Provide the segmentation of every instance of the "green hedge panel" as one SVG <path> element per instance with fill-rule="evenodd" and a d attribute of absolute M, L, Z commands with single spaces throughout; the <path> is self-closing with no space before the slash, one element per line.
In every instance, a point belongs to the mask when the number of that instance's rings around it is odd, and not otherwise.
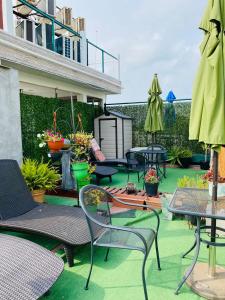
<path fill-rule="evenodd" d="M 45 98 L 44 97 L 22 94 L 20 95 L 21 113 L 22 134 L 23 152 L 24 157 L 28 157 L 40 160 L 42 157 L 47 160 L 47 148 L 43 149 L 39 148 L 39 142 L 36 135 L 47 129 L 53 129 L 53 112 L 57 110 L 57 130 L 61 132 L 65 136 L 72 132 L 71 111 L 71 105 L 70 101 L 62 100 L 54 98 Z M 74 107 L 75 125 L 77 128 L 77 116 L 80 112 L 82 119 L 83 129 L 90 133 L 94 131 L 94 118 L 102 114 L 102 110 L 101 107 L 74 101 Z"/>

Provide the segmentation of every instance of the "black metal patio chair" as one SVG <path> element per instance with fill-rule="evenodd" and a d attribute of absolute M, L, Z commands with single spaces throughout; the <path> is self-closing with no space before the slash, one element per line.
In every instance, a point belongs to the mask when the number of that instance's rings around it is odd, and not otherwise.
<path fill-rule="evenodd" d="M 166 177 L 166 163 L 167 159 L 166 150 L 162 145 L 158 144 L 150 144 L 148 147 L 149 151 L 153 150 L 153 153 L 148 155 L 148 163 L 149 167 L 155 167 L 158 175 L 159 177 L 161 173 L 165 179 Z M 159 150 L 165 153 L 157 153 L 158 149 Z M 161 169 L 162 166 L 162 171 Z"/>
<path fill-rule="evenodd" d="M 127 160 L 122 158 L 118 159 L 106 159 L 102 161 L 101 161 L 96 158 L 94 153 L 93 150 L 90 150 L 90 162 L 92 162 L 92 163 L 97 165 L 98 166 L 103 166 L 116 167 L 121 166 L 126 167 L 127 165 Z"/>
<path fill-rule="evenodd" d="M 85 215 L 80 207 L 74 207 L 61 205 L 39 204 L 34 201 L 21 173 L 18 163 L 13 160 L 0 160 L 0 229 L 9 230 L 17 232 L 24 232 L 46 236 L 50 238 L 58 241 L 63 245 L 68 263 L 70 267 L 73 266 L 74 250 L 75 246 L 89 243 L 91 239 L 86 220 Z M 94 234 L 96 238 L 100 233 L 97 225 Z"/>
<path fill-rule="evenodd" d="M 127 162 L 127 166 L 128 180 L 129 182 L 130 174 L 131 173 L 137 173 L 138 177 L 138 182 L 140 182 L 140 174 L 141 172 L 143 177 L 144 176 L 148 168 L 147 164 L 146 163 L 146 159 L 144 154 L 139 152 L 127 152 L 126 154 Z"/>
<path fill-rule="evenodd" d="M 58 278 L 63 270 L 64 266 L 64 261 L 48 250 L 32 242 L 16 237 L 4 234 L 0 234 L 0 283 L 1 281 L 0 290 L 0 299 L 5 300 L 33 300 L 38 299 L 48 291 Z"/>
<path fill-rule="evenodd" d="M 160 261 L 158 247 L 158 233 L 160 221 L 158 213 L 154 209 L 147 205 L 129 204 L 116 198 L 98 186 L 93 185 L 89 185 L 82 188 L 80 192 L 80 202 L 86 216 L 91 236 L 91 265 L 85 288 L 88 289 L 88 288 L 93 266 L 94 250 L 94 246 L 107 248 L 105 259 L 107 261 L 110 248 L 124 249 L 141 251 L 144 255 L 142 267 L 142 278 L 145 300 L 149 299 L 148 298 L 145 275 L 145 266 L 148 255 L 155 240 L 155 245 L 158 268 L 160 271 Z M 156 229 L 135 228 L 123 226 L 116 226 L 112 225 L 112 220 L 110 210 L 112 203 L 112 199 L 119 204 L 127 205 L 135 207 L 145 207 L 150 209 L 155 214 L 157 221 Z M 98 238 L 95 237 L 94 232 L 95 226 L 98 226 L 102 233 Z"/>

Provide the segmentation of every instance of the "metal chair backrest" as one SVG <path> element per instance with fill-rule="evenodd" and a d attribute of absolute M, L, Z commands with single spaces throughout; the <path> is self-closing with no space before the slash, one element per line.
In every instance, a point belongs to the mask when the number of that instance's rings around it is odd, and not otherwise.
<path fill-rule="evenodd" d="M 146 164 L 146 160 L 144 154 L 140 152 L 127 152 L 126 155 L 127 160 L 128 168 L 133 169 L 135 169 L 137 167 L 142 167 L 144 168 Z"/>
<path fill-rule="evenodd" d="M 103 189 L 95 185 L 87 185 L 80 190 L 80 193 L 79 197 L 81 206 L 86 216 L 91 234 L 93 238 L 94 232 L 95 230 L 96 232 L 96 225 L 100 227 L 104 227 L 104 225 L 111 224 L 111 216 L 110 209 L 112 206 L 112 199 L 113 199 L 111 195 Z"/>
<path fill-rule="evenodd" d="M 23 177 L 17 161 L 13 160 L 0 160 L 0 219 L 3 220 L 22 215 L 27 212 L 31 210 L 38 205 L 34 200 L 29 190 Z"/>

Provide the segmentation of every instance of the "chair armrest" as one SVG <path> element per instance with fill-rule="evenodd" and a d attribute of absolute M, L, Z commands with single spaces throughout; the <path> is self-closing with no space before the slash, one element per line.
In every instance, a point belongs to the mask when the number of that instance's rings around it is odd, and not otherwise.
<path fill-rule="evenodd" d="M 119 203 L 127 206 L 140 207 L 149 209 L 153 212 L 157 219 L 156 233 L 158 233 L 160 222 L 159 214 L 158 213 L 154 208 L 147 204 L 139 204 L 127 202 L 123 201 L 119 199 L 113 195 L 110 196 L 115 200 L 115 201 Z"/>

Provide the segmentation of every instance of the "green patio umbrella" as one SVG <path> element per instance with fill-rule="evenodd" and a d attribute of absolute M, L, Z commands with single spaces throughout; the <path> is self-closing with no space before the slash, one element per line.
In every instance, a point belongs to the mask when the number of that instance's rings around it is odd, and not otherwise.
<path fill-rule="evenodd" d="M 201 22 L 200 27 L 205 33 L 204 39 L 200 47 L 202 57 L 194 86 L 190 122 L 190 139 L 194 139 L 212 145 L 225 145 L 225 67 L 224 62 L 225 58 L 224 45 L 225 8 L 225 4 L 224 0 L 209 0 L 205 13 Z"/>
<path fill-rule="evenodd" d="M 157 75 L 155 73 L 152 83 L 151 87 L 149 91 L 148 106 L 147 116 L 145 122 L 144 130 L 147 132 L 152 134 L 152 138 L 154 137 L 156 132 L 164 130 L 163 129 L 163 101 L 160 96 L 162 93 L 162 91 L 160 87 Z"/>
<path fill-rule="evenodd" d="M 218 150 L 220 146 L 225 144 L 225 65 L 224 63 L 225 59 L 224 44 L 225 38 L 224 34 L 225 28 L 225 0 L 208 0 L 208 4 L 200 25 L 200 29 L 204 30 L 205 36 L 200 48 L 201 54 L 201 60 L 196 79 L 194 84 L 189 131 L 189 138 L 209 145 L 217 151 L 214 151 L 213 160 L 214 173 L 213 196 L 212 200 L 217 201 L 218 162 Z M 211 241 L 215 243 L 216 229 L 216 221 L 213 219 L 211 229 Z M 214 275 L 215 267 L 215 263 L 213 263 L 211 270 L 211 275 Z"/>

